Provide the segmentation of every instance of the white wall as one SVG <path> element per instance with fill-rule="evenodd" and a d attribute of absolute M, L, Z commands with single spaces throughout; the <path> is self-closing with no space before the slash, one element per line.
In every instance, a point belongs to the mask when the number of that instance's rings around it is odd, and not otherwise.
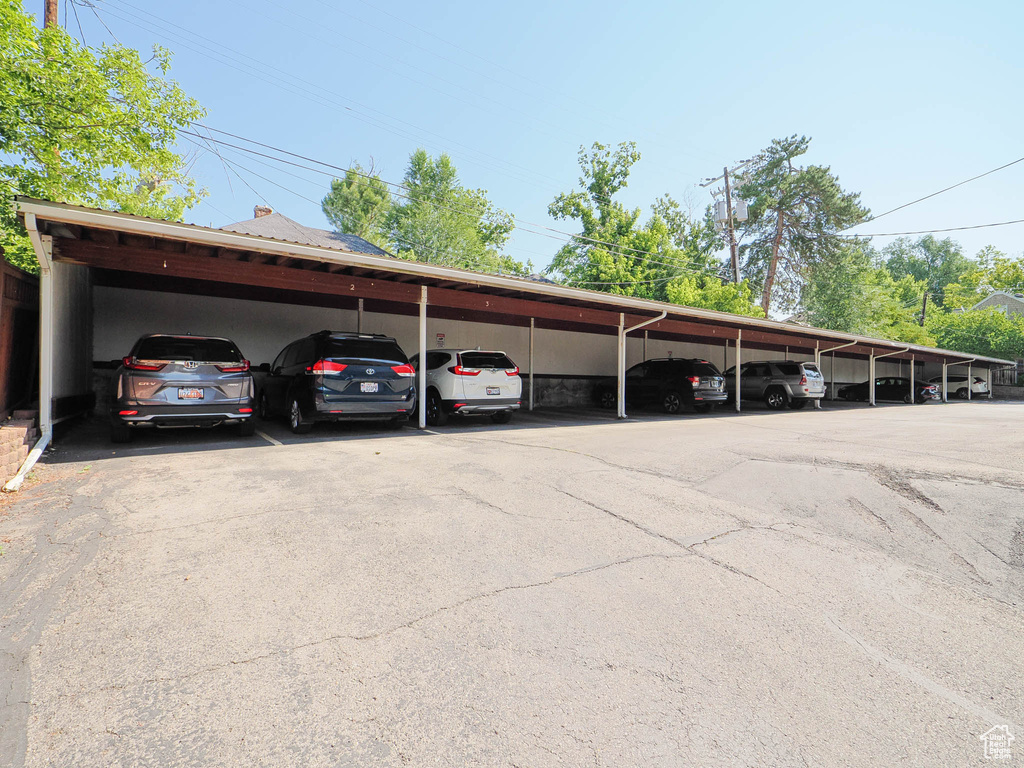
<path fill-rule="evenodd" d="M 114 360 L 126 355 L 137 338 L 144 334 L 158 332 L 224 336 L 233 339 L 254 365 L 271 361 L 287 343 L 320 329 L 356 330 L 356 311 L 98 286 L 91 291 L 94 308 L 92 360 Z M 617 336 L 539 329 L 535 329 L 535 372 L 541 374 L 576 375 L 615 375 Z M 526 373 L 529 354 L 529 328 L 428 318 L 427 348 L 437 348 L 437 334 L 443 332 L 445 349 L 478 347 L 505 350 Z M 735 347 L 730 346 L 727 356 L 723 346 L 651 339 L 647 343 L 647 357 L 703 358 L 724 370 L 735 363 Z M 416 353 L 418 342 L 418 317 L 365 312 L 362 331 L 394 336 L 409 355 Z M 868 377 L 868 361 L 837 357 L 835 361 L 836 384 L 865 381 Z M 643 361 L 644 342 L 642 329 L 627 338 L 627 366 Z M 61 275 L 77 303 L 88 297 L 80 292 L 81 268 L 59 264 L 69 270 Z M 876 369 L 878 375 L 909 375 L 909 362 L 879 360 Z M 782 358 L 782 353 L 743 347 L 743 361 Z M 57 360 L 73 359 L 74 349 L 81 349 L 81 327 L 77 337 L 70 333 L 62 338 L 77 340 L 58 352 Z M 75 326 L 71 318 L 85 316 L 77 305 L 66 308 L 64 326 Z M 832 357 L 822 355 L 822 372 L 828 382 L 832 381 Z M 926 365 L 926 376 L 941 375 L 941 365 Z M 793 353 L 791 359 L 813 360 L 813 355 Z"/>
<path fill-rule="evenodd" d="M 85 394 L 91 391 L 92 352 L 93 348 L 92 325 L 88 322 L 91 312 L 92 296 L 91 275 L 87 267 L 61 262 L 54 262 L 51 267 L 54 293 L 53 328 L 53 397 L 58 398 Z"/>

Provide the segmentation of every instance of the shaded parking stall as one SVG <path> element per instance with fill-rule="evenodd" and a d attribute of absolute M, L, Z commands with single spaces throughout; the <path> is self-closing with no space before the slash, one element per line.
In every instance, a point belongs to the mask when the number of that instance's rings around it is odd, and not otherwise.
<path fill-rule="evenodd" d="M 1011 363 L 993 358 L 970 358 L 961 353 L 561 286 L 547 281 L 487 274 L 392 258 L 356 238 L 337 243 L 295 242 L 251 233 L 201 227 L 24 198 L 16 202 L 41 262 L 40 419 L 45 441 L 54 423 L 88 409 L 96 398 L 102 400 L 113 361 L 123 356 L 140 334 L 157 332 L 226 336 L 234 340 L 255 365 L 270 361 L 285 344 L 321 328 L 379 333 L 395 337 L 410 356 L 438 348 L 504 349 L 519 365 L 524 379 L 523 408 L 588 405 L 595 379 L 618 376 L 617 416 L 625 418 L 624 375 L 628 365 L 653 357 L 701 358 L 727 369 L 750 360 L 783 358 L 817 362 L 833 397 L 841 385 L 882 376 L 933 377 L 959 365 L 969 376 Z M 417 387 L 425 391 L 422 366 Z"/>

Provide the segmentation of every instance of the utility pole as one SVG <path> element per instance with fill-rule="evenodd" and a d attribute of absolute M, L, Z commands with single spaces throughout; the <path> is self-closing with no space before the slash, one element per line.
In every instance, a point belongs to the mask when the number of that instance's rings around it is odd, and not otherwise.
<path fill-rule="evenodd" d="M 44 0 L 44 28 L 57 25 L 58 23 L 58 0 Z"/>
<path fill-rule="evenodd" d="M 716 224 L 722 222 L 727 229 L 733 280 L 736 284 L 740 282 L 740 276 L 738 256 L 738 245 L 735 235 L 735 219 L 741 222 L 747 220 L 747 206 L 744 200 L 738 200 L 737 209 L 734 216 L 732 201 L 732 190 L 730 180 L 730 173 L 734 174 L 754 162 L 757 158 L 755 157 L 740 163 L 732 168 L 724 167 L 722 176 L 704 180 L 706 181 L 699 186 L 706 187 L 724 179 L 725 203 L 725 217 L 716 214 Z M 722 190 L 712 191 L 715 195 L 720 194 Z"/>
<path fill-rule="evenodd" d="M 723 171 L 728 219 L 727 223 L 728 231 L 728 238 L 734 282 L 738 284 L 740 282 L 738 256 L 738 250 L 734 230 L 734 219 L 732 213 L 732 201 L 728 167 L 724 167 Z"/>
<path fill-rule="evenodd" d="M 922 308 L 920 320 L 920 326 L 924 327 L 925 323 L 926 311 L 928 295 L 927 289 L 923 294 Z"/>

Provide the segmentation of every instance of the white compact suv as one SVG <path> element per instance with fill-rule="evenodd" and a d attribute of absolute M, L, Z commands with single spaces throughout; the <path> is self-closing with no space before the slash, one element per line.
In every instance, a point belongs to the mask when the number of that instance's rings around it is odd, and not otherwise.
<path fill-rule="evenodd" d="M 496 423 L 506 423 L 511 420 L 512 413 L 520 408 L 522 385 L 518 367 L 503 351 L 465 350 L 434 350 L 426 353 L 426 394 L 419 399 L 426 409 L 426 423 L 432 426 L 443 426 L 451 414 L 465 415 L 486 414 Z M 416 354 L 410 362 L 419 371 L 420 360 Z"/>
<path fill-rule="evenodd" d="M 955 396 L 961 399 L 968 399 L 967 386 L 968 377 L 965 375 L 957 375 L 947 374 L 947 383 L 949 391 L 949 396 Z M 982 377 L 974 376 L 971 385 L 971 398 L 985 397 L 989 397 L 991 393 L 987 383 Z M 942 375 L 929 379 L 929 383 L 935 384 L 939 388 L 940 394 L 942 389 Z"/>

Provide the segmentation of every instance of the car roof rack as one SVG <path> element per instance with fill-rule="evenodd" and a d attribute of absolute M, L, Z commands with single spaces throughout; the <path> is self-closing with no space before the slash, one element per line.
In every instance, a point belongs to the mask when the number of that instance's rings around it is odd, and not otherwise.
<path fill-rule="evenodd" d="M 363 333 L 355 331 L 333 331 L 325 329 L 310 335 L 315 336 L 351 338 L 382 339 L 391 339 L 391 336 L 384 334 L 377 334 Z"/>

